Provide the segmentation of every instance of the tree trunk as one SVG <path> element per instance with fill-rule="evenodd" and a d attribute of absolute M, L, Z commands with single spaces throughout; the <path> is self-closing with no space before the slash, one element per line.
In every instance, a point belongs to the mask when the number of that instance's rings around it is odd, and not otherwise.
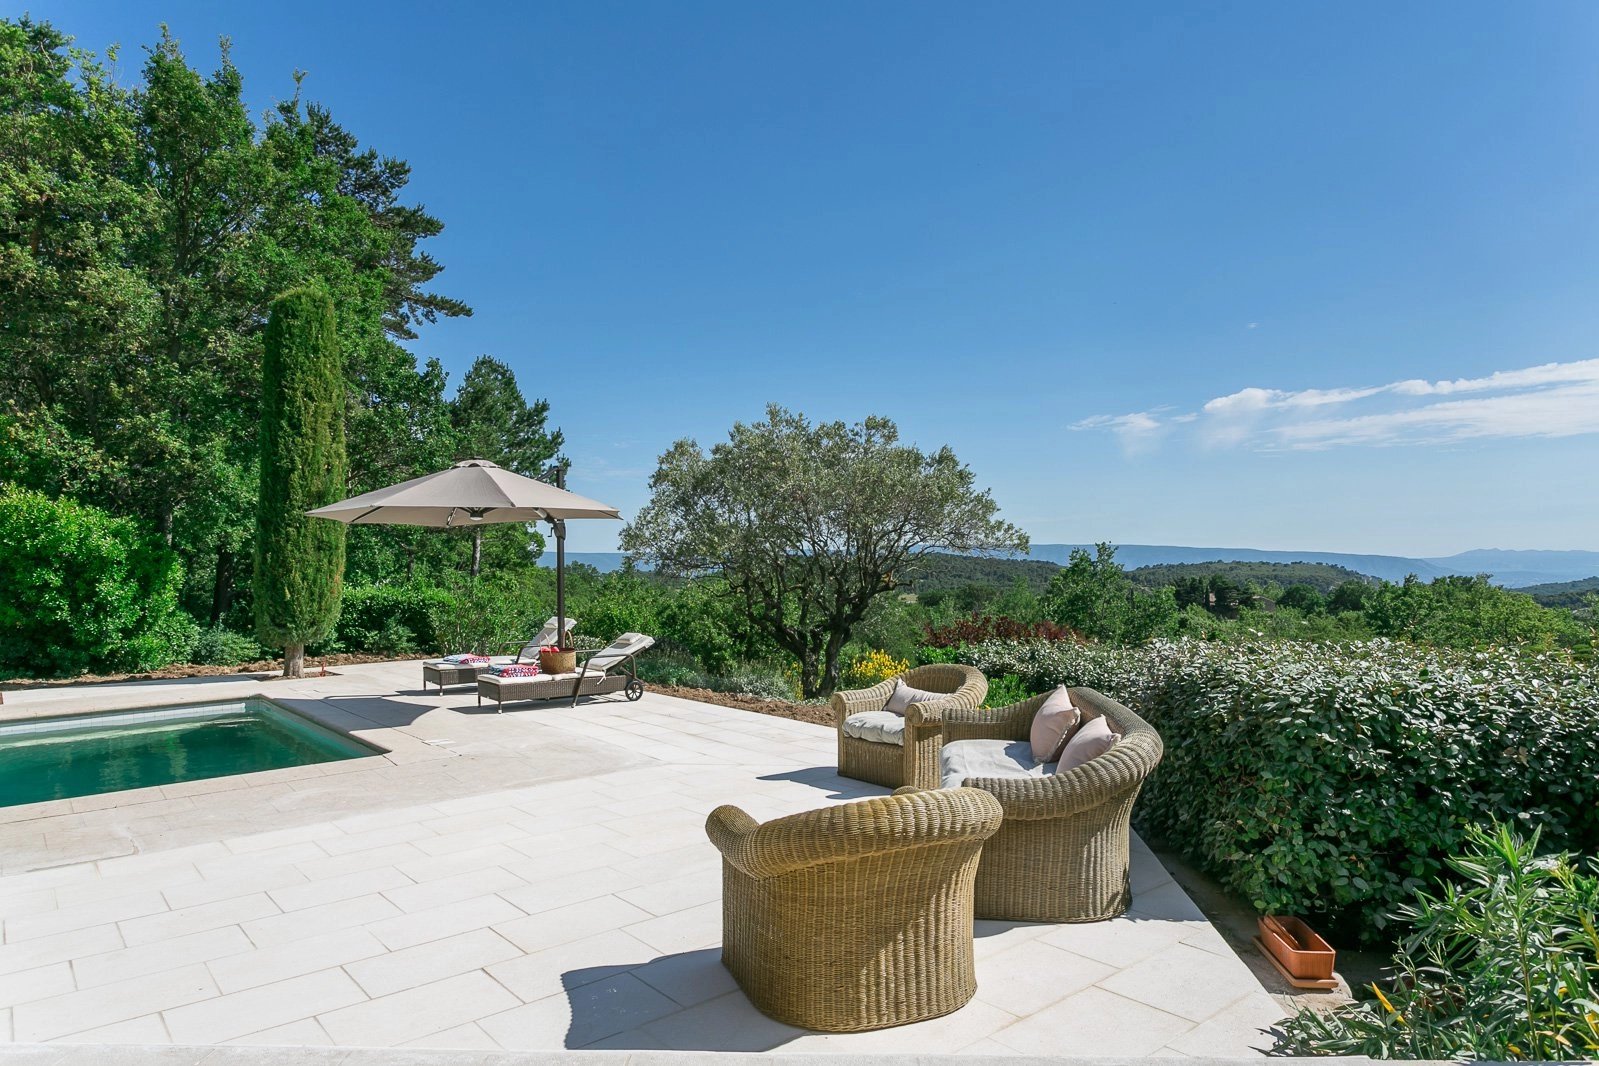
<path fill-rule="evenodd" d="M 287 678 L 304 678 L 304 644 L 286 645 L 284 652 L 284 667 L 283 676 Z"/>
<path fill-rule="evenodd" d="M 483 529 L 479 527 L 472 530 L 472 536 L 471 576 L 475 578 L 479 576 L 481 561 L 482 541 Z"/>
<path fill-rule="evenodd" d="M 234 589 L 234 566 L 235 558 L 233 552 L 225 550 L 219 550 L 216 561 L 210 617 L 212 627 L 220 625 L 223 618 L 231 605 Z"/>
<path fill-rule="evenodd" d="M 813 699 L 821 695 L 816 657 L 814 653 L 807 651 L 800 659 L 800 676 L 802 695 L 802 699 Z"/>

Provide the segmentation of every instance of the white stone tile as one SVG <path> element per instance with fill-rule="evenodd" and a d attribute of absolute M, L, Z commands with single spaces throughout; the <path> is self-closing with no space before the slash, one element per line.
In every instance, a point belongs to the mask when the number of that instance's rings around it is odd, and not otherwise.
<path fill-rule="evenodd" d="M 386 950 L 366 929 L 349 927 L 313 937 L 249 951 L 212 960 L 208 966 L 222 992 L 228 994 L 309 974 L 379 956 Z"/>
<path fill-rule="evenodd" d="M 663 953 L 675 953 L 695 950 L 721 944 L 722 905 L 719 898 L 711 902 L 623 927 L 626 931 Z"/>
<path fill-rule="evenodd" d="M 410 843 L 402 843 L 335 855 L 309 859 L 296 865 L 311 881 L 343 877 L 372 869 L 391 868 L 403 863 L 418 861 L 428 857 Z"/>
<path fill-rule="evenodd" d="M 394 905 L 380 895 L 369 895 L 248 922 L 242 928 L 255 944 L 265 947 L 322 936 L 390 918 L 401 913 Z"/>
<path fill-rule="evenodd" d="M 654 950 L 620 930 L 611 929 L 583 938 L 487 966 L 488 973 L 525 1002 L 534 1002 L 593 981 L 615 976 L 646 964 L 655 956 Z"/>
<path fill-rule="evenodd" d="M 515 958 L 523 957 L 519 949 L 489 929 L 485 928 L 433 941 L 347 965 L 345 969 L 368 995 L 375 998 L 486 967 Z"/>
<path fill-rule="evenodd" d="M 401 1046 L 411 1048 L 451 1049 L 460 1050 L 500 1050 L 500 1045 L 476 1023 L 467 1023 L 407 1042 Z"/>
<path fill-rule="evenodd" d="M 1246 1057 L 1252 1052 L 1264 1053 L 1272 1048 L 1275 1042 L 1268 1030 L 1284 1019 L 1286 1013 L 1269 994 L 1261 991 L 1246 996 L 1188 1032 L 1171 1041 L 1168 1047 L 1189 1056 L 1213 1058 L 1231 1058 Z"/>
<path fill-rule="evenodd" d="M 391 952 L 465 932 L 509 922 L 522 916 L 523 912 L 497 895 L 485 895 L 370 923 L 368 928 Z"/>
<path fill-rule="evenodd" d="M 670 914 L 721 899 L 721 871 L 713 866 L 699 872 L 666 880 L 653 882 L 617 892 L 618 897 L 657 916 Z"/>
<path fill-rule="evenodd" d="M 1171 1040 L 1193 1028 L 1193 1022 L 1116 995 L 1098 987 L 1090 987 L 994 1033 L 992 1039 L 1023 1054 L 1089 1058 L 1149 1056 Z"/>
<path fill-rule="evenodd" d="M 57 962 L 69 961 L 78 957 L 117 949 L 124 946 L 120 933 L 114 924 L 106 924 L 0 946 L 0 975 L 31 969 Z"/>
<path fill-rule="evenodd" d="M 216 996 L 218 990 L 203 965 L 196 965 L 104 985 L 22 1005 L 12 1009 L 16 1040 L 23 1042 L 39 1042 L 123 1021 Z"/>
<path fill-rule="evenodd" d="M 290 912 L 415 884 L 393 867 L 380 867 L 321 879 L 273 890 L 268 894 L 281 910 Z"/>
<path fill-rule="evenodd" d="M 79 988 L 88 988 L 209 961 L 251 950 L 252 944 L 237 926 L 226 926 L 123 949 L 78 957 L 71 963 Z"/>
<path fill-rule="evenodd" d="M 697 1005 L 736 990 L 736 982 L 722 963 L 720 947 L 655 957 L 645 964 L 632 970 L 632 974 L 686 1007 Z"/>
<path fill-rule="evenodd" d="M 227 1041 L 229 1045 L 271 1046 L 279 1047 L 309 1047 L 334 1046 L 334 1041 L 315 1019 L 304 1019 L 256 1032 Z"/>
<path fill-rule="evenodd" d="M 1237 958 L 1227 959 L 1185 944 L 1176 944 L 1099 982 L 1102 987 L 1121 996 L 1153 1006 L 1196 1022 L 1205 1021 L 1250 993 L 1263 991 L 1250 971 Z"/>
<path fill-rule="evenodd" d="M 271 890 L 305 882 L 306 877 L 291 865 L 264 866 L 245 875 L 200 880 L 173 885 L 162 885 L 162 892 L 170 907 L 175 910 L 207 903 L 253 895 Z"/>
<path fill-rule="evenodd" d="M 344 835 L 340 829 L 328 823 L 318 823 L 281 829 L 233 838 L 224 842 L 229 850 L 236 854 L 245 854 L 265 851 L 286 845 L 313 842 L 322 839 Z"/>
<path fill-rule="evenodd" d="M 620 928 L 651 917 L 646 912 L 611 896 L 605 896 L 496 925 L 496 930 L 524 951 L 531 953 L 606 931 Z"/>
<path fill-rule="evenodd" d="M 166 911 L 167 905 L 160 891 L 141 891 L 51 911 L 6 918 L 5 929 L 7 945 Z"/>
<path fill-rule="evenodd" d="M 315 842 L 297 842 L 262 850 L 238 854 L 228 853 L 227 857 L 198 862 L 197 867 L 205 880 L 228 881 L 263 875 L 263 872 L 325 857 L 327 853 Z"/>
<path fill-rule="evenodd" d="M 479 1025 L 502 1046 L 509 1049 L 581 1048 L 603 1038 L 635 1028 L 679 1010 L 679 1005 L 640 980 L 625 973 L 571 989 L 567 994 L 552 996 L 479 1021 Z"/>
<path fill-rule="evenodd" d="M 347 832 L 345 836 L 323 838 L 318 841 L 319 846 L 330 855 L 337 856 L 396 844 L 409 843 L 435 835 L 434 831 L 428 828 L 419 820 Z M 343 829 L 343 823 L 336 823 Z"/>
<path fill-rule="evenodd" d="M 1192 932 L 1191 928 L 1179 923 L 1148 919 L 1131 919 L 1126 916 L 1102 922 L 1057 925 L 1038 936 L 1041 941 L 1118 968 L 1129 966 L 1170 947 Z"/>
<path fill-rule="evenodd" d="M 191 933 L 226 927 L 280 913 L 279 909 L 265 893 L 213 902 L 122 921 L 119 925 L 125 942 L 131 947 L 184 936 Z"/>
<path fill-rule="evenodd" d="M 1174 881 L 1169 881 L 1142 893 L 1135 894 L 1129 912 L 1132 916 L 1184 921 L 1206 921 L 1204 914 Z"/>
<path fill-rule="evenodd" d="M 120 1045 L 164 1045 L 172 1042 L 160 1015 L 152 1013 L 144 1016 L 91 1029 L 57 1038 L 54 1042 L 68 1044 Z"/>
<path fill-rule="evenodd" d="M 483 972 L 472 972 L 319 1015 L 322 1025 L 339 1044 L 387 1048 L 517 1006 L 519 1000 Z"/>
<path fill-rule="evenodd" d="M 383 895 L 403 911 L 410 912 L 419 911 L 492 893 L 503 894 L 505 890 L 521 887 L 527 883 L 522 878 L 500 867 L 492 867 L 485 870 L 419 883 L 410 883 L 384 891 Z"/>
<path fill-rule="evenodd" d="M 364 1001 L 366 997 L 343 970 L 329 969 L 257 987 L 166 1011 L 165 1018 L 174 1042 L 189 1044 L 214 1044 L 308 1018 L 321 1013 Z"/>
<path fill-rule="evenodd" d="M 499 867 L 527 858 L 523 853 L 503 844 L 495 844 L 440 856 L 425 856 L 397 864 L 400 871 L 417 882 L 427 882 Z"/>
<path fill-rule="evenodd" d="M 599 868 L 538 880 L 533 883 L 500 891 L 499 895 L 530 915 L 578 903 L 637 886 L 635 881 L 610 868 Z"/>
<path fill-rule="evenodd" d="M 774 1020 L 756 1010 L 742 992 L 735 991 L 687 1009 L 665 1015 L 642 1026 L 634 1037 L 635 1046 L 687 1051 L 754 1052 L 782 1049 L 809 1032 Z"/>
<path fill-rule="evenodd" d="M 898 1027 L 858 1033 L 817 1033 L 798 1037 L 782 1046 L 785 1052 L 865 1055 L 870 1054 L 901 1054 L 918 1052 L 931 1048 L 956 1052 L 973 1043 L 987 1039 L 1016 1021 L 1015 1015 L 978 1000 L 973 1000 L 955 1012 L 935 1018 Z"/>
<path fill-rule="evenodd" d="M 8 1007 L 73 991 L 76 987 L 71 964 L 66 962 L 59 962 L 28 970 L 0 976 L 0 1007 Z"/>
<path fill-rule="evenodd" d="M 1076 955 L 1034 939 L 984 960 L 978 966 L 978 999 L 1018 1016 L 1030 1015 L 1115 973 L 1115 969 L 1105 964 Z"/>

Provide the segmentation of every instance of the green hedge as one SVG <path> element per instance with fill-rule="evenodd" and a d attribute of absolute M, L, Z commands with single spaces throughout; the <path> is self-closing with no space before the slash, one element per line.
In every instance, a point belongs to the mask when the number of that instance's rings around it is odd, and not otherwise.
<path fill-rule="evenodd" d="M 1014 673 L 1035 691 L 1060 683 L 1091 686 L 1129 704 L 1162 732 L 1167 756 L 1144 790 L 1135 816 L 1140 830 L 1189 856 L 1262 911 L 1316 915 L 1344 936 L 1380 938 L 1394 908 L 1443 872 L 1445 858 L 1462 850 L 1467 825 L 1503 822 L 1541 831 L 1546 846 L 1594 854 L 1599 846 L 1599 672 L 1562 655 L 1529 656 L 1509 651 L 1459 653 L 1378 640 L 1351 644 L 1155 642 L 1133 649 L 1054 643 L 986 644 L 962 649 L 962 657 L 995 676 Z"/>
<path fill-rule="evenodd" d="M 444 653 L 442 630 L 449 612 L 456 606 L 456 597 L 446 590 L 422 585 L 348 586 L 344 591 L 335 639 L 339 648 L 349 652 L 408 654 Z"/>
<path fill-rule="evenodd" d="M 177 606 L 183 576 L 177 557 L 161 541 L 132 522 L 87 505 L 16 488 L 0 487 L 0 675 L 37 677 L 62 676 L 86 672 L 154 669 L 187 657 L 199 629 Z"/>

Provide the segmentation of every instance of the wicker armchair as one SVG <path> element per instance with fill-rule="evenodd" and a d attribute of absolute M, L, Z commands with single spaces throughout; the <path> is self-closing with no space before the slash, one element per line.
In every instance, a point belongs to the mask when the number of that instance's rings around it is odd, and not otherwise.
<path fill-rule="evenodd" d="M 958 708 L 972 710 L 980 707 L 987 695 L 988 679 L 974 667 L 955 664 L 936 664 L 918 667 L 866 689 L 835 692 L 832 697 L 838 745 L 837 765 L 840 775 L 889 787 L 912 785 L 924 788 L 936 788 L 940 782 L 938 753 L 941 745 L 941 721 L 946 711 Z M 854 714 L 882 710 L 894 689 L 896 679 L 916 689 L 950 694 L 948 699 L 935 703 L 911 704 L 905 713 L 903 744 L 880 742 L 845 735 L 845 719 Z"/>
<path fill-rule="evenodd" d="M 1089 688 L 1072 688 L 1069 694 L 1086 721 L 1104 715 L 1123 739 L 1104 754 L 1066 773 L 1014 778 L 967 778 L 964 784 L 994 794 L 1004 811 L 1004 825 L 984 849 L 976 884 L 976 915 L 983 918 L 1054 922 L 1091 922 L 1123 914 L 1131 902 L 1129 883 L 1130 813 L 1143 782 L 1161 760 L 1164 746 L 1157 731 L 1128 708 Z M 945 712 L 944 742 L 971 739 L 1028 740 L 1033 716 L 1047 697 L 1047 693 L 1001 709 Z"/>
<path fill-rule="evenodd" d="M 975 995 L 972 888 L 983 843 L 1000 827 L 1001 809 L 988 792 L 964 788 L 875 798 L 815 810 L 759 824 L 737 807 L 722 806 L 710 814 L 705 831 L 723 856 L 723 962 L 753 1004 L 770 1017 L 795 1026 L 837 1032 L 871 1030 L 928 1019 L 957 1010 Z"/>

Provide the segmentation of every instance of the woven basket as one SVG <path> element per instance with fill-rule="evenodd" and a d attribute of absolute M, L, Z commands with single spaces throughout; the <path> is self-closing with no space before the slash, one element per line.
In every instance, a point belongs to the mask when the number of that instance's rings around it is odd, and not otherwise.
<path fill-rule="evenodd" d="M 576 667 L 576 650 L 565 650 L 561 651 L 541 650 L 539 654 L 540 667 L 546 673 L 558 674 L 575 672 Z"/>

